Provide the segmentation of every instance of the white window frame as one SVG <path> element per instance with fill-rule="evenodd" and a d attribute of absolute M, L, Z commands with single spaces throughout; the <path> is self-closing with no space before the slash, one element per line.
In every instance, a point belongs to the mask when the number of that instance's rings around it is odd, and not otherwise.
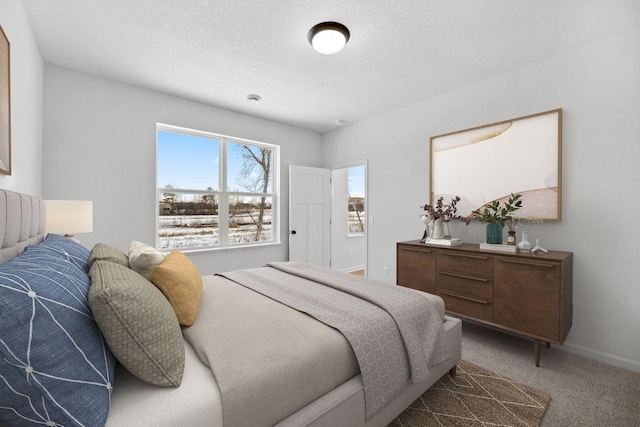
<path fill-rule="evenodd" d="M 213 246 L 197 247 L 184 247 L 176 248 L 184 252 L 226 249 L 272 245 L 280 243 L 280 149 L 278 145 L 220 134 L 161 123 L 156 123 L 156 203 L 155 207 L 156 227 L 156 247 L 160 248 L 160 216 L 158 207 L 161 193 L 171 192 L 183 194 L 214 195 L 218 198 L 218 244 Z M 164 131 L 214 139 L 219 141 L 219 175 L 219 189 L 213 191 L 189 189 L 160 187 L 158 180 L 158 146 L 157 137 L 159 131 Z M 271 149 L 273 154 L 271 166 L 272 180 L 271 184 L 272 192 L 268 193 L 260 193 L 229 191 L 227 184 L 227 147 L 229 142 L 249 146 Z M 272 240 L 257 242 L 229 243 L 229 198 L 234 196 L 247 197 L 261 197 L 265 195 L 271 198 L 272 214 Z M 168 252 L 173 248 L 160 249 Z"/>

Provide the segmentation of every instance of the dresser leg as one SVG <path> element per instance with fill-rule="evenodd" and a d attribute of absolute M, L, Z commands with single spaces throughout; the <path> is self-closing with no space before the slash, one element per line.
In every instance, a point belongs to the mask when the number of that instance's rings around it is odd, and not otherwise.
<path fill-rule="evenodd" d="M 534 339 L 534 347 L 535 361 L 536 367 L 539 367 L 540 355 L 540 340 L 536 339 Z"/>
<path fill-rule="evenodd" d="M 457 372 L 457 365 L 456 365 L 450 369 L 449 374 L 450 377 L 455 377 Z"/>

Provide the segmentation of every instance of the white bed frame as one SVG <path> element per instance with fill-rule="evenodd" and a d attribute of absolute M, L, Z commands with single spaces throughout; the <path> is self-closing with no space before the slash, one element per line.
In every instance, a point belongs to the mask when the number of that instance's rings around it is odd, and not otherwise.
<path fill-rule="evenodd" d="M 186 355 L 185 372 L 181 388 L 161 388 L 144 383 L 119 366 L 117 370 L 107 427 L 119 427 L 124 425 L 172 427 L 198 427 L 203 426 L 222 427 L 221 400 L 217 385 L 210 371 L 198 358 L 185 340 Z M 449 371 L 454 370 L 461 357 L 461 320 L 445 316 L 444 324 L 451 356 L 444 362 L 431 368 L 426 382 L 411 385 L 398 397 L 372 418 L 365 422 L 364 394 L 361 376 L 357 376 L 298 411 L 279 423 L 276 427 L 365 427 L 385 427 L 418 397 Z M 0 189 L 0 263 L 8 262 L 22 252 L 27 245 L 42 242 L 45 232 L 45 207 L 43 201 L 35 197 Z M 0 427 L 7 424 L 0 421 Z"/>

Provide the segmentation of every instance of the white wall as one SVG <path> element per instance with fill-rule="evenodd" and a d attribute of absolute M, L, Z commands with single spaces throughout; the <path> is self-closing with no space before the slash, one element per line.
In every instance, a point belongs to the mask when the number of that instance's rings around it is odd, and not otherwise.
<path fill-rule="evenodd" d="M 12 172 L 10 176 L 0 175 L 0 188 L 40 196 L 42 192 L 42 118 L 43 96 L 43 61 L 27 20 L 22 4 L 19 0 L 1 0 L 0 5 L 0 23 L 10 43 L 11 136 Z"/>
<path fill-rule="evenodd" d="M 89 248 L 98 242 L 105 242 L 126 251 L 132 239 L 155 244 L 156 188 L 156 122 L 214 132 L 279 145 L 281 149 L 280 177 L 281 181 L 281 244 L 275 246 L 200 252 L 188 254 L 203 274 L 263 265 L 267 261 L 288 260 L 288 166 L 292 164 L 319 167 L 321 160 L 321 138 L 319 134 L 279 123 L 261 119 L 96 77 L 46 63 L 44 83 L 44 199 L 90 200 L 94 201 L 94 232 L 77 236 Z"/>
<path fill-rule="evenodd" d="M 348 126 L 324 135 L 324 166 L 328 167 L 357 159 L 368 158 L 369 186 L 369 215 L 375 215 L 375 224 L 369 226 L 369 277 L 395 283 L 395 275 L 382 277 L 382 268 L 387 265 L 395 274 L 396 260 L 396 242 L 421 238 L 423 230 L 419 217 L 419 206 L 428 201 L 429 181 L 429 136 L 436 135 L 557 108 L 563 108 L 563 218 L 562 222 L 537 225 L 530 232 L 531 242 L 540 237 L 543 247 L 574 252 L 574 309 L 573 326 L 563 348 L 568 350 L 640 372 L 640 341 L 635 330 L 640 324 L 639 247 L 637 243 L 637 216 L 640 211 L 638 184 L 640 176 L 640 29 L 629 33 L 593 44 L 516 71 Z M 467 242 L 483 242 L 484 225 L 473 223 L 467 227 L 459 223 L 451 232 Z M 499 161 L 520 163 L 524 170 L 536 167 L 514 153 L 505 153 Z"/>

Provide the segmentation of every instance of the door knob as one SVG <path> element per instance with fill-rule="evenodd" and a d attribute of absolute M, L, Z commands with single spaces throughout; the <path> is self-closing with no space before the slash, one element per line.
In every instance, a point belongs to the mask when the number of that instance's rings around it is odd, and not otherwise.
<path fill-rule="evenodd" d="M 291 234 L 295 235 L 297 233 L 296 230 L 292 230 L 291 233 Z"/>

